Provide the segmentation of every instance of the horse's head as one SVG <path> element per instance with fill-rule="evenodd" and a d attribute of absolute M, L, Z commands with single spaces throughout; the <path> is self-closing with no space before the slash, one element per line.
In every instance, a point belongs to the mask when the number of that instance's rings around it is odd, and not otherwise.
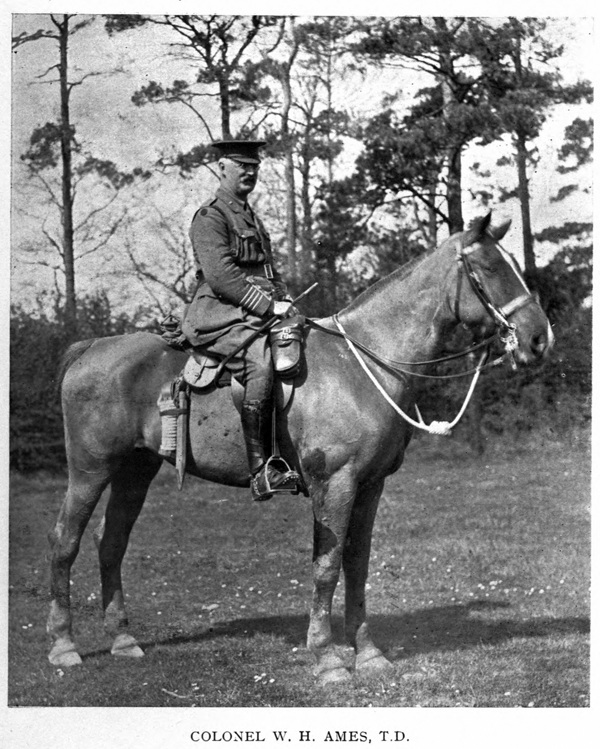
<path fill-rule="evenodd" d="M 500 247 L 499 242 L 508 231 L 510 220 L 496 227 L 491 224 L 491 212 L 484 217 L 476 220 L 468 230 L 451 238 L 449 244 L 456 254 L 458 276 L 454 294 L 454 316 L 468 327 L 480 338 L 498 332 L 507 350 L 511 352 L 517 362 L 527 364 L 546 356 L 552 347 L 554 337 L 548 320 L 536 296 L 531 294 L 526 285 L 518 265 L 512 256 Z"/>

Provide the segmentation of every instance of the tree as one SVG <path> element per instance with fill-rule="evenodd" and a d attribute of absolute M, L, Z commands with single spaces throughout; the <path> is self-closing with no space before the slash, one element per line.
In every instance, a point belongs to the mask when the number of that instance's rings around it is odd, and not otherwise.
<path fill-rule="evenodd" d="M 401 92 L 384 100 L 384 111 L 370 120 L 362 132 L 367 145 L 358 165 L 371 187 L 369 197 L 374 205 L 380 204 L 392 197 L 399 201 L 414 200 L 427 211 L 427 220 L 421 225 L 434 245 L 438 222 L 446 224 L 451 234 L 464 228 L 462 208 L 462 153 L 469 144 L 475 141 L 486 143 L 497 137 L 499 131 L 482 91 L 479 71 L 474 64 L 472 38 L 481 19 L 457 17 L 411 18 L 396 19 L 369 19 L 363 28 L 363 36 L 353 47 L 360 56 L 379 65 L 412 70 L 434 79 L 432 86 L 425 86 L 418 91 L 413 104 L 402 115 L 397 109 Z"/>
<path fill-rule="evenodd" d="M 290 115 L 293 103 L 292 70 L 300 49 L 300 38 L 294 17 L 281 19 L 280 30 L 282 36 L 287 28 L 287 54 L 283 60 L 275 60 L 269 52 L 263 50 L 261 67 L 262 73 L 278 81 L 282 91 L 281 120 L 279 134 L 274 136 L 275 140 L 271 139 L 269 151 L 270 155 L 281 153 L 284 159 L 284 179 L 286 187 L 285 205 L 286 203 L 285 240 L 287 259 L 288 282 L 291 290 L 296 291 L 298 287 L 297 253 L 296 248 L 298 230 L 297 226 L 296 187 L 294 157 L 295 139 L 291 131 Z"/>
<path fill-rule="evenodd" d="M 181 207 L 165 212 L 152 192 L 146 191 L 139 195 L 130 209 L 128 223 L 124 233 L 123 248 L 128 261 L 128 269 L 124 272 L 143 288 L 146 297 L 152 301 L 146 310 L 138 309 L 136 320 L 142 317 L 155 325 L 157 315 L 165 316 L 190 302 L 196 289 L 195 266 L 189 247 L 188 231 L 181 224 L 180 218 L 182 211 Z M 114 271 L 116 277 L 122 277 L 124 271 L 120 268 Z M 155 251 L 160 244 L 160 252 Z"/>
<path fill-rule="evenodd" d="M 73 230 L 72 148 L 74 133 L 70 117 L 70 95 L 75 83 L 68 83 L 68 48 L 70 36 L 91 23 L 91 19 L 82 20 L 69 29 L 71 16 L 65 13 L 62 17 L 51 15 L 50 19 L 56 30 L 55 34 L 41 28 L 32 34 L 22 34 L 13 39 L 13 48 L 32 41 L 49 38 L 58 41 L 59 59 L 57 64 L 50 67 L 46 73 L 54 69 L 58 70 L 60 86 L 60 118 L 58 124 L 48 123 L 42 128 L 37 128 L 32 137 L 30 150 L 21 158 L 28 163 L 31 173 L 38 174 L 47 167 L 56 165 L 52 145 L 59 143 L 62 166 L 61 188 L 62 198 L 59 203 L 50 189 L 51 199 L 58 204 L 61 213 L 62 233 L 62 247 L 47 234 L 48 238 L 59 252 L 63 260 L 65 277 L 65 312 L 66 322 L 71 330 L 76 330 L 75 262 L 74 253 Z"/>
<path fill-rule="evenodd" d="M 317 274 L 320 286 L 311 299 L 312 307 L 321 311 L 337 305 L 337 263 L 345 254 L 338 233 L 336 242 L 329 242 L 327 234 L 334 224 L 326 207 L 330 191 L 334 191 L 336 160 L 343 150 L 342 137 L 351 135 L 347 113 L 334 107 L 334 87 L 341 78 L 340 70 L 346 57 L 345 39 L 352 30 L 352 21 L 345 18 L 324 18 L 318 17 L 299 24 L 289 18 L 288 56 L 282 60 L 263 60 L 262 70 L 279 82 L 282 90 L 281 127 L 273 126 L 274 118 L 270 119 L 271 127 L 266 130 L 270 147 L 267 154 L 276 157 L 283 154 L 285 163 L 284 176 L 286 187 L 286 232 L 290 285 L 297 291 Z"/>
<path fill-rule="evenodd" d="M 560 247 L 546 265 L 537 270 L 537 285 L 547 313 L 552 323 L 559 322 L 581 308 L 584 303 L 591 301 L 592 289 L 592 258 L 593 254 L 592 233 L 592 224 L 584 222 L 568 222 L 559 227 L 550 227 L 535 235 L 538 242 L 550 242 Z"/>
<path fill-rule="evenodd" d="M 589 119 L 576 118 L 565 129 L 564 142 L 558 151 L 559 164 L 557 170 L 559 174 L 564 175 L 575 172 L 592 161 L 593 145 L 593 121 Z M 558 202 L 580 189 L 580 184 L 572 183 L 561 187 L 555 196 L 551 198 L 552 202 Z M 583 192 L 590 192 L 590 188 L 586 187 Z"/>
<path fill-rule="evenodd" d="M 548 25 L 545 20 L 527 18 L 523 19 L 509 18 L 505 23 L 492 27 L 485 23 L 478 24 L 473 51 L 481 66 L 482 72 L 481 80 L 501 131 L 511 134 L 517 171 L 517 190 L 503 192 L 503 198 L 518 197 L 521 211 L 525 272 L 527 280 L 535 286 L 537 269 L 534 248 L 534 236 L 531 219 L 528 167 L 535 163 L 536 153 L 534 144 L 549 113 L 556 104 L 591 101 L 592 86 L 584 80 L 570 85 L 564 85 L 558 64 L 563 52 L 562 45 L 552 43 L 544 35 Z M 572 125 L 571 136 L 582 134 L 577 128 L 586 128 L 585 124 L 581 121 Z M 572 139 L 570 148 L 566 146 L 565 157 L 577 153 Z M 510 159 L 503 157 L 498 164 L 510 163 Z"/>
<path fill-rule="evenodd" d="M 220 124 L 220 138 L 227 139 L 256 130 L 256 125 L 248 121 L 235 133 L 231 119 L 233 113 L 253 102 L 269 98 L 270 92 L 261 86 L 255 63 L 245 58 L 262 33 L 277 23 L 277 17 L 263 16 L 210 16 L 180 15 L 146 16 L 108 15 L 105 24 L 108 33 L 113 34 L 152 24 L 160 26 L 171 32 L 176 41 L 170 43 L 174 55 L 191 63 L 196 69 L 195 80 L 191 82 L 179 79 L 166 86 L 153 80 L 134 94 L 132 101 L 139 106 L 151 103 L 179 103 L 189 108 L 203 125 L 208 140 L 216 139 L 210 116 L 215 113 Z M 207 151 L 199 146 L 186 154 L 180 153 L 181 166 L 189 168 L 206 163 Z M 209 109 L 209 115 L 199 103 L 216 99 L 218 107 Z"/>
<path fill-rule="evenodd" d="M 140 169 L 129 174 L 119 171 L 113 162 L 96 158 L 82 147 L 76 137 L 76 130 L 71 117 L 71 97 L 74 89 L 90 77 L 101 73 L 89 72 L 74 80 L 69 77 L 69 45 L 71 37 L 92 23 L 93 18 L 85 18 L 72 24 L 73 15 L 49 16 L 53 29 L 39 29 L 32 33 L 22 33 L 13 38 L 13 48 L 42 39 L 54 39 L 58 48 L 58 60 L 39 77 L 46 82 L 52 82 L 47 76 L 53 71 L 57 71 L 60 96 L 60 113 L 58 122 L 48 122 L 33 131 L 28 149 L 21 157 L 30 180 L 41 186 L 49 203 L 59 212 L 61 229 L 59 234 L 48 228 L 45 220 L 42 231 L 49 245 L 58 253 L 65 280 L 65 307 L 64 324 L 74 338 L 77 332 L 76 260 L 103 248 L 118 229 L 121 219 L 114 219 L 107 227 L 99 228 L 97 219 L 113 202 L 121 188 L 132 183 L 138 175 L 146 178 L 150 174 Z M 92 174 L 103 186 L 102 202 L 89 207 L 76 221 L 75 212 L 76 191 L 82 180 Z M 53 175 L 56 170 L 60 170 L 60 188 L 57 188 Z M 81 253 L 75 252 L 78 244 L 83 245 Z"/>
<path fill-rule="evenodd" d="M 305 99 L 306 105 L 302 109 L 305 125 L 300 153 L 304 221 L 303 240 L 303 254 L 306 259 L 306 267 L 312 256 L 317 277 L 321 285 L 318 295 L 320 314 L 329 314 L 339 308 L 341 299 L 339 264 L 354 250 L 364 234 L 364 228 L 358 224 L 349 180 L 335 177 L 336 162 L 344 149 L 343 139 L 354 135 L 348 112 L 337 107 L 334 94 L 335 87 L 340 81 L 339 62 L 348 60 L 348 38 L 354 31 L 354 22 L 343 17 L 335 18 L 318 17 L 303 27 L 303 44 L 308 55 L 304 67 L 308 74 Z M 311 195 L 310 186 L 311 172 L 316 159 L 322 166 Z"/>

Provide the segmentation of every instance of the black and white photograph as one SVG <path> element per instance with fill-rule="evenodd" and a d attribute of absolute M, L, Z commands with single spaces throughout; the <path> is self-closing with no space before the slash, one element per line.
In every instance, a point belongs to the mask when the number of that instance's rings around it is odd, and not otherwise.
<path fill-rule="evenodd" d="M 5 283 L 2 533 L 4 686 L 0 738 L 10 748 L 180 747 L 369 745 L 385 748 L 593 746 L 591 692 L 593 249 L 593 130 L 596 41 L 592 9 L 534 3 L 482 6 L 398 4 L 84 3 L 33 2 L 2 8 Z"/>

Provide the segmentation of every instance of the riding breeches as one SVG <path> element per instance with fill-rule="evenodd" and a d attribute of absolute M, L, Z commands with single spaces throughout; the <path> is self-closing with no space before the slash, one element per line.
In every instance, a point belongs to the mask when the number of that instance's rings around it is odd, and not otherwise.
<path fill-rule="evenodd" d="M 270 397 L 273 383 L 272 361 L 268 335 L 261 335 L 227 363 L 227 367 L 245 389 L 244 401 L 265 401 Z M 224 336 L 209 344 L 208 350 L 225 358 L 234 347 L 229 336 Z"/>

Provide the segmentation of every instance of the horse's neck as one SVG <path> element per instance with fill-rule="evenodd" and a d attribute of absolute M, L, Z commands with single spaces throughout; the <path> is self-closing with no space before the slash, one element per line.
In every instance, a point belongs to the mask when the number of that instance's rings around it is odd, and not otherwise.
<path fill-rule="evenodd" d="M 444 296 L 444 280 L 448 270 L 437 252 L 424 259 L 409 275 L 394 274 L 375 285 L 339 314 L 339 318 L 348 334 L 390 359 L 400 359 L 404 361 L 416 361 L 432 358 L 440 348 L 443 336 L 449 323 Z"/>

